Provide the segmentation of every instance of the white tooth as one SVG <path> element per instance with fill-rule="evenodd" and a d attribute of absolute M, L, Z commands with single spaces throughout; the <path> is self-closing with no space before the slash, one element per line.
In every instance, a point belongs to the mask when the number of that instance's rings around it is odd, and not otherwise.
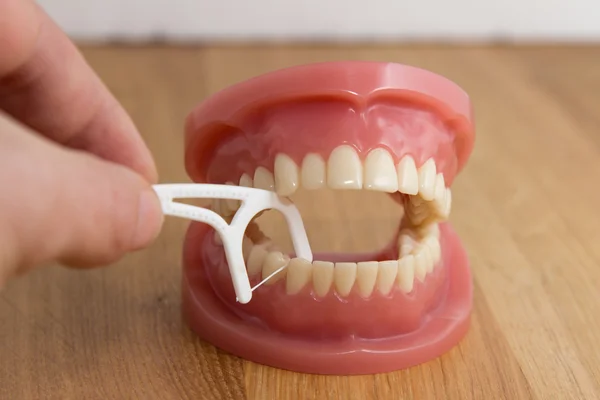
<path fill-rule="evenodd" d="M 278 251 L 274 251 L 269 253 L 265 258 L 263 262 L 262 269 L 262 279 L 266 279 L 270 275 L 272 274 L 280 268 L 288 264 L 290 260 L 288 256 Z M 287 272 L 287 268 L 284 269 L 272 277 L 263 284 L 270 285 L 275 283 L 283 278 Z"/>
<path fill-rule="evenodd" d="M 334 270 L 334 265 L 332 262 L 320 261 L 313 261 L 313 287 L 316 295 L 320 297 L 324 297 L 329 291 L 333 282 Z"/>
<path fill-rule="evenodd" d="M 415 260 L 413 255 L 409 255 L 399 260 L 398 265 L 398 273 L 397 278 L 398 284 L 401 290 L 406 293 L 409 293 L 413 290 L 415 273 Z"/>
<path fill-rule="evenodd" d="M 434 196 L 435 186 L 436 172 L 436 168 L 434 160 L 430 158 L 423 164 L 419 170 L 419 193 L 423 199 L 429 201 L 433 200 Z"/>
<path fill-rule="evenodd" d="M 429 249 L 432 263 L 434 268 L 440 260 L 441 258 L 441 248 L 438 239 L 433 236 L 428 236 L 426 239 L 426 244 Z"/>
<path fill-rule="evenodd" d="M 386 149 L 378 148 L 371 151 L 366 158 L 365 164 L 364 189 L 383 191 L 391 193 L 398 191 L 398 178 L 393 159 L 389 152 Z"/>
<path fill-rule="evenodd" d="M 444 214 L 447 218 L 449 216 L 451 209 L 452 197 L 450 188 L 448 188 L 447 187 L 445 197 Z"/>
<path fill-rule="evenodd" d="M 412 156 L 406 154 L 400 161 L 396 168 L 398 179 L 398 191 L 410 195 L 414 195 L 418 194 L 419 186 L 419 179 L 416 167 L 415 162 Z"/>
<path fill-rule="evenodd" d="M 434 202 L 436 210 L 438 214 L 442 214 L 445 207 L 445 196 L 446 192 L 445 183 L 444 179 L 443 174 L 439 173 L 436 178 L 434 193 Z"/>
<path fill-rule="evenodd" d="M 399 240 L 399 253 L 401 258 L 413 252 L 416 247 L 418 243 L 416 239 L 412 235 L 408 233 L 401 233 Z"/>
<path fill-rule="evenodd" d="M 377 281 L 377 285 L 380 292 L 384 296 L 389 294 L 393 286 L 396 279 L 398 268 L 398 260 L 392 261 L 385 261 L 379 262 L 379 271 Z"/>
<path fill-rule="evenodd" d="M 439 226 L 436 222 L 435 224 L 432 224 L 428 229 L 428 235 L 433 237 L 437 239 L 439 239 Z"/>
<path fill-rule="evenodd" d="M 280 152 L 276 157 L 274 165 L 275 175 L 275 189 L 279 196 L 290 196 L 297 190 L 299 183 L 299 174 L 298 167 L 294 161 L 287 155 Z"/>
<path fill-rule="evenodd" d="M 223 217 L 227 217 L 233 214 L 231 210 L 230 211 L 225 201 L 225 199 L 213 199 L 211 209 L 218 214 Z"/>
<path fill-rule="evenodd" d="M 309 261 L 301 258 L 293 258 L 286 269 L 287 270 L 286 283 L 286 290 L 287 294 L 296 294 L 306 286 L 311 281 L 313 266 Z"/>
<path fill-rule="evenodd" d="M 251 239 L 250 239 L 246 236 L 244 236 L 242 242 L 242 251 L 245 262 L 247 263 L 249 256 L 253 246 L 253 243 Z"/>
<path fill-rule="evenodd" d="M 239 202 L 238 200 L 230 199 L 225 199 L 225 201 L 226 207 L 229 212 L 229 215 L 234 215 L 237 210 L 238 210 L 239 206 Z M 226 182 L 226 185 L 233 186 L 237 186 L 232 182 Z"/>
<path fill-rule="evenodd" d="M 328 186 L 332 189 L 362 189 L 362 163 L 357 153 L 354 148 L 348 145 L 341 145 L 333 150 L 328 161 L 327 178 Z"/>
<path fill-rule="evenodd" d="M 429 246 L 423 246 L 423 248 L 422 252 L 424 253 L 423 256 L 426 261 L 426 268 L 428 273 L 429 273 L 433 271 L 434 264 L 431 252 Z"/>
<path fill-rule="evenodd" d="M 315 153 L 311 153 L 306 155 L 303 161 L 301 172 L 302 187 L 308 190 L 313 190 L 321 188 L 325 185 L 325 162 L 321 156 Z"/>
<path fill-rule="evenodd" d="M 263 262 L 268 254 L 269 242 L 264 242 L 262 243 L 253 245 L 249 253 L 248 258 L 246 262 L 247 271 L 249 276 L 252 276 L 260 274 L 262 270 Z"/>
<path fill-rule="evenodd" d="M 370 296 L 377 280 L 377 276 L 379 267 L 378 262 L 374 261 L 368 262 L 359 262 L 357 265 L 357 282 L 359 293 L 362 297 L 366 298 Z"/>
<path fill-rule="evenodd" d="M 240 177 L 239 186 L 243 187 L 247 187 L 252 188 L 253 186 L 253 182 L 252 178 L 248 175 L 244 173 L 244 174 Z"/>
<path fill-rule="evenodd" d="M 274 191 L 274 178 L 272 173 L 265 168 L 261 166 L 256 169 L 254 177 L 254 187 L 265 190 Z"/>
<path fill-rule="evenodd" d="M 334 281 L 336 290 L 339 295 L 345 297 L 349 294 L 356 280 L 357 272 L 357 264 L 349 262 L 341 262 L 335 263 L 334 272 Z"/>
<path fill-rule="evenodd" d="M 429 268 L 428 264 L 429 260 L 428 253 L 423 247 L 419 247 L 414 257 L 415 263 L 415 276 L 419 281 L 423 282 L 427 274 Z"/>

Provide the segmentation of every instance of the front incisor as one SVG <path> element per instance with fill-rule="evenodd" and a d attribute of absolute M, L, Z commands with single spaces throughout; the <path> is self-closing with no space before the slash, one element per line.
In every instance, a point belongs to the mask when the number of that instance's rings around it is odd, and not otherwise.
<path fill-rule="evenodd" d="M 350 262 L 340 262 L 335 264 L 334 271 L 334 279 L 336 290 L 338 294 L 345 297 L 349 295 L 356 280 L 357 272 L 357 264 Z"/>
<path fill-rule="evenodd" d="M 368 155 L 365 161 L 364 184 L 364 189 L 383 191 L 390 193 L 398 191 L 398 178 L 393 158 L 387 150 L 380 148 L 378 148 L 371 151 Z"/>
<path fill-rule="evenodd" d="M 332 189 L 361 189 L 363 182 L 363 174 L 361 161 L 357 153 L 354 148 L 348 145 L 341 145 L 332 151 L 328 161 L 327 178 L 328 186 Z"/>
<path fill-rule="evenodd" d="M 359 262 L 357 265 L 357 284 L 359 293 L 363 298 L 367 298 L 371 295 L 376 284 L 379 266 L 377 261 L 367 261 L 365 262 Z"/>
<path fill-rule="evenodd" d="M 314 261 L 313 264 L 313 288 L 315 293 L 318 297 L 322 297 L 326 296 L 332 286 L 334 274 L 334 265 L 332 262 L 320 261 Z"/>
<path fill-rule="evenodd" d="M 287 268 L 286 285 L 286 292 L 291 295 L 299 293 L 311 281 L 313 266 L 309 261 L 301 258 L 293 258 L 290 262 Z"/>
<path fill-rule="evenodd" d="M 288 155 L 280 153 L 276 157 L 274 165 L 275 173 L 275 189 L 278 195 L 283 196 L 290 196 L 298 189 L 299 183 L 299 169 L 297 165 Z"/>
<path fill-rule="evenodd" d="M 303 161 L 301 171 L 301 180 L 303 188 L 310 190 L 314 190 L 319 189 L 325 186 L 326 180 L 325 176 L 326 174 L 326 165 L 324 159 L 319 154 L 311 153 L 306 155 Z"/>

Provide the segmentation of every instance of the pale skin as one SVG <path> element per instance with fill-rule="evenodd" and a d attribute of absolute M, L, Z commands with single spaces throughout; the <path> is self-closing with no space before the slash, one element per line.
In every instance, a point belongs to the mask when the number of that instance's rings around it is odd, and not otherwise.
<path fill-rule="evenodd" d="M 0 290 L 13 278 L 22 275 L 36 267 L 57 262 L 70 267 L 85 268 L 109 265 L 131 252 L 147 247 L 158 236 L 163 220 L 160 205 L 151 185 L 157 182 L 157 171 L 152 157 L 130 117 L 88 65 L 74 45 L 40 7 L 30 0 L 0 0 Z"/>

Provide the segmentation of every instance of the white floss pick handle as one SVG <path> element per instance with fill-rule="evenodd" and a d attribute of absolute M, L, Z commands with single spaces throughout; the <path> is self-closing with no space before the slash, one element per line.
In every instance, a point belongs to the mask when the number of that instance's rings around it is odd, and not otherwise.
<path fill-rule="evenodd" d="M 174 216 L 205 223 L 212 227 L 217 231 L 221 238 L 238 302 L 245 304 L 251 300 L 253 291 L 273 276 L 283 270 L 287 265 L 274 272 L 252 288 L 248 276 L 242 250 L 243 237 L 249 223 L 259 212 L 271 209 L 276 209 L 284 215 L 289 228 L 296 256 L 312 263 L 313 257 L 301 216 L 295 204 L 271 191 L 253 188 L 214 184 L 159 184 L 153 186 L 161 202 L 162 210 L 165 215 Z M 209 209 L 172 201 L 177 198 L 181 199 L 200 198 L 241 200 L 241 204 L 229 225 L 220 215 Z"/>

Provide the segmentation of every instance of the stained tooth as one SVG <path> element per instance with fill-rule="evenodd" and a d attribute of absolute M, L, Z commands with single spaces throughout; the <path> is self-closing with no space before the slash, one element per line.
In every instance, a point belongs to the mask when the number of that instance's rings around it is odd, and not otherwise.
<path fill-rule="evenodd" d="M 390 292 L 396 279 L 398 268 L 398 261 L 394 260 L 395 261 L 387 261 L 379 262 L 379 271 L 377 280 L 377 284 L 378 288 L 382 295 L 388 295 Z"/>
<path fill-rule="evenodd" d="M 398 284 L 401 290 L 406 293 L 409 293 L 413 290 L 415 274 L 415 259 L 413 255 L 409 255 L 399 260 L 398 265 L 398 273 L 397 278 Z"/>
<path fill-rule="evenodd" d="M 378 262 L 374 261 L 369 262 L 361 262 L 357 263 L 357 284 L 360 295 L 365 298 L 369 297 L 372 293 L 374 287 L 377 280 L 377 276 L 379 267 Z"/>
<path fill-rule="evenodd" d="M 334 265 L 332 262 L 320 261 L 314 261 L 313 264 L 313 288 L 316 295 L 320 297 L 324 297 L 329 291 L 333 282 L 334 272 Z"/>
<path fill-rule="evenodd" d="M 242 251 L 245 262 L 247 263 L 249 256 L 253 246 L 253 243 L 251 239 L 250 239 L 246 236 L 244 236 L 242 242 Z"/>
<path fill-rule="evenodd" d="M 429 201 L 433 200 L 434 196 L 436 175 L 436 168 L 434 160 L 430 158 L 423 164 L 419 170 L 419 193 L 423 199 Z"/>
<path fill-rule="evenodd" d="M 357 264 L 349 262 L 341 262 L 335 263 L 334 272 L 334 280 L 335 286 L 337 293 L 341 296 L 347 296 L 350 292 L 356 280 L 357 272 Z"/>
<path fill-rule="evenodd" d="M 254 187 L 260 189 L 274 191 L 274 178 L 272 173 L 265 168 L 261 166 L 256 169 L 254 177 Z"/>
<path fill-rule="evenodd" d="M 249 253 L 246 263 L 248 274 L 250 276 L 261 274 L 263 263 L 268 253 L 268 249 L 270 244 L 269 242 L 265 242 L 253 245 Z"/>
<path fill-rule="evenodd" d="M 252 188 L 253 186 L 253 182 L 252 178 L 248 175 L 244 173 L 244 174 L 240 177 L 239 186 L 243 187 L 247 187 Z"/>
<path fill-rule="evenodd" d="M 289 294 L 295 294 L 301 291 L 303 287 L 311 281 L 313 266 L 309 261 L 301 258 L 293 258 L 286 269 L 287 270 L 286 281 L 286 292 Z"/>
<path fill-rule="evenodd" d="M 332 189 L 362 189 L 362 164 L 358 155 L 354 149 L 348 145 L 341 145 L 334 149 L 330 156 L 327 167 L 327 180 L 328 186 Z"/>
<path fill-rule="evenodd" d="M 420 247 L 417 251 L 414 257 L 415 263 L 415 276 L 419 281 L 423 282 L 426 276 L 429 269 L 428 263 L 430 260 L 429 255 L 425 248 Z"/>
<path fill-rule="evenodd" d="M 311 153 L 306 155 L 303 161 L 301 172 L 302 188 L 309 190 L 313 190 L 321 188 L 325 185 L 325 171 L 326 169 L 324 160 L 319 154 Z"/>
<path fill-rule="evenodd" d="M 225 199 L 225 203 L 226 207 L 228 210 L 230 215 L 233 215 L 238 210 L 239 206 L 239 202 L 238 200 L 230 199 Z M 226 185 L 233 186 L 237 186 L 232 182 L 226 182 Z"/>
<path fill-rule="evenodd" d="M 383 191 L 391 193 L 398 191 L 398 178 L 393 159 L 389 152 L 386 149 L 378 148 L 371 151 L 366 158 L 365 164 L 364 189 Z"/>
<path fill-rule="evenodd" d="M 405 155 L 400 161 L 396 168 L 398 179 L 398 191 L 406 194 L 413 195 L 418 194 L 419 186 L 419 179 L 414 159 L 409 155 Z"/>
<path fill-rule="evenodd" d="M 280 252 L 277 251 L 268 253 L 263 262 L 262 269 L 262 279 L 266 278 L 280 268 L 288 264 L 290 260 L 288 256 Z M 265 285 L 270 285 L 275 283 L 284 277 L 287 271 L 287 268 L 285 268 L 265 282 Z"/>
<path fill-rule="evenodd" d="M 299 174 L 298 167 L 294 161 L 286 154 L 281 153 L 276 156 L 274 165 L 275 175 L 275 188 L 277 193 L 281 196 L 290 196 L 297 190 L 299 183 Z"/>
<path fill-rule="evenodd" d="M 439 173 L 436 178 L 434 193 L 434 200 L 436 208 L 439 213 L 443 213 L 444 208 L 445 204 L 445 196 L 446 192 L 445 183 L 444 179 L 443 174 Z"/>

